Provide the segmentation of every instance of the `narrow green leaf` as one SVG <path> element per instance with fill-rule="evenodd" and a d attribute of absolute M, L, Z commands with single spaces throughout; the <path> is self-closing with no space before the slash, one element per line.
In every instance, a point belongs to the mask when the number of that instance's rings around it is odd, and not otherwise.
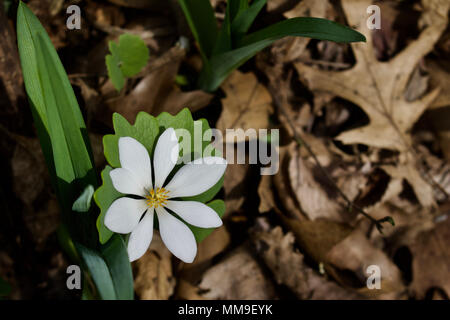
<path fill-rule="evenodd" d="M 209 0 L 178 0 L 179 3 L 183 11 L 190 28 L 194 36 L 200 47 L 200 49 L 204 62 L 208 60 L 207 59 L 212 53 L 218 34 L 217 22 L 215 18 L 214 11 Z"/>
<path fill-rule="evenodd" d="M 233 36 L 233 41 L 236 43 L 241 40 L 241 39 L 247 32 L 253 23 L 259 13 L 264 6 L 268 0 L 255 0 L 250 7 L 244 10 L 241 10 L 236 17 L 232 22 L 231 28 L 231 32 Z"/>
<path fill-rule="evenodd" d="M 117 298 L 110 272 L 106 263 L 104 259 L 95 251 L 86 247 L 79 243 L 75 242 L 75 246 L 81 257 L 82 261 L 87 268 L 97 288 L 100 298 L 106 300 L 114 300 Z"/>
<path fill-rule="evenodd" d="M 73 203 L 72 210 L 78 212 L 88 212 L 91 206 L 91 203 L 92 197 L 94 193 L 94 188 L 92 185 L 88 185 L 78 199 Z"/>
<path fill-rule="evenodd" d="M 296 36 L 307 37 L 322 40 L 326 40 L 338 42 L 353 42 L 366 41 L 364 35 L 348 27 L 326 19 L 307 17 L 299 17 L 282 21 L 246 36 L 238 45 L 240 47 L 256 43 L 262 41 L 268 41 L 272 42 L 286 36 Z"/>
<path fill-rule="evenodd" d="M 230 6 L 227 6 L 226 9 L 225 17 L 218 35 L 216 43 L 213 50 L 212 55 L 231 50 L 232 46 L 231 22 L 230 11 Z"/>
<path fill-rule="evenodd" d="M 238 14 L 249 7 L 249 0 L 228 0 L 227 3 L 227 7 L 229 8 L 230 14 L 230 21 L 234 21 L 234 20 Z"/>
<path fill-rule="evenodd" d="M 127 252 L 127 249 L 121 235 L 115 234 L 106 244 L 102 246 L 101 252 L 108 267 L 113 281 L 117 299 L 122 300 L 134 300 L 133 277 L 131 267 Z"/>
<path fill-rule="evenodd" d="M 327 40 L 343 42 L 365 41 L 365 37 L 357 31 L 347 27 L 325 19 L 313 18 L 295 18 L 283 21 L 256 32 L 245 37 L 240 43 L 241 47 L 230 51 L 213 56 L 210 61 L 208 70 L 204 69 L 199 78 L 199 87 L 206 91 L 212 91 L 216 90 L 229 74 L 244 63 L 258 52 L 284 36 L 299 36 L 310 37 L 322 40 Z M 214 73 L 208 71 L 214 69 Z"/>

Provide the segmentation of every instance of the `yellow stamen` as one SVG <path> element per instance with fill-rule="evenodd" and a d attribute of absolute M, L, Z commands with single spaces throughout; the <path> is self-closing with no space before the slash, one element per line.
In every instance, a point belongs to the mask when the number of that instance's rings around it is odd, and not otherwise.
<path fill-rule="evenodd" d="M 155 188 L 157 189 L 153 189 L 149 190 L 148 195 L 146 195 L 146 201 L 148 206 L 151 207 L 157 208 L 161 206 L 165 206 L 168 198 L 169 191 L 164 188 Z"/>

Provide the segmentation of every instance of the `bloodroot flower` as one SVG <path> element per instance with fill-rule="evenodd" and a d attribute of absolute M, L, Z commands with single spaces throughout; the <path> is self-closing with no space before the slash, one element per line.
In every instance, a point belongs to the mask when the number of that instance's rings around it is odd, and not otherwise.
<path fill-rule="evenodd" d="M 204 228 L 218 227 L 222 225 L 222 221 L 216 212 L 205 204 L 196 201 L 172 200 L 178 198 L 194 196 L 203 193 L 215 185 L 224 174 L 227 164 L 225 159 L 218 157 L 206 157 L 197 159 L 182 166 L 168 183 L 164 185 L 166 179 L 176 165 L 179 153 L 179 145 L 174 128 L 168 128 L 163 132 L 158 141 L 154 153 L 153 165 L 154 171 L 154 184 L 152 177 L 152 168 L 149 155 L 145 147 L 138 141 L 130 137 L 121 137 L 118 143 L 121 168 L 114 169 L 109 173 L 115 189 L 122 194 L 130 195 L 115 200 L 106 212 L 104 223 L 113 232 L 124 234 L 131 233 L 128 244 L 128 254 L 131 262 L 138 259 L 146 252 L 152 240 L 154 215 L 155 210 L 158 218 L 160 235 L 164 243 L 173 254 L 184 262 L 192 262 L 196 255 L 197 247 L 194 235 L 186 224 L 167 211 L 168 209 L 193 226 Z"/>

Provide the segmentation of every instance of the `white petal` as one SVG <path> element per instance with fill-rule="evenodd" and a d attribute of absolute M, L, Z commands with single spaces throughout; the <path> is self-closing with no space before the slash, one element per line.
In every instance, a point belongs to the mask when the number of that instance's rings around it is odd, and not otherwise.
<path fill-rule="evenodd" d="M 121 167 L 126 169 L 133 173 L 143 187 L 147 189 L 151 189 L 152 187 L 151 164 L 148 152 L 147 150 L 140 142 L 133 138 L 129 137 L 121 137 L 118 142 L 119 150 L 119 154 Z"/>
<path fill-rule="evenodd" d="M 114 232 L 125 234 L 129 233 L 137 226 L 142 215 L 148 207 L 147 206 L 145 200 L 139 200 L 126 197 L 122 197 L 114 201 L 108 209 L 105 215 L 104 222 L 105 226 L 109 229 Z"/>
<path fill-rule="evenodd" d="M 155 209 L 158 216 L 160 234 L 163 241 L 167 248 L 179 259 L 187 263 L 191 263 L 195 258 L 197 251 L 197 246 L 195 238 L 191 230 L 181 221 L 170 214 L 162 207 L 159 207 Z"/>
<path fill-rule="evenodd" d="M 131 262 L 138 259 L 144 255 L 150 245 L 152 239 L 153 233 L 153 229 L 154 209 L 150 208 L 145 215 L 138 225 L 132 232 L 129 239 L 128 244 L 128 253 L 130 261 Z"/>
<path fill-rule="evenodd" d="M 125 194 L 131 194 L 141 196 L 145 196 L 146 192 L 145 188 L 141 183 L 138 178 L 134 177 L 136 176 L 128 170 L 123 168 L 118 168 L 110 171 L 110 175 L 114 188 L 119 192 Z"/>
<path fill-rule="evenodd" d="M 173 169 L 177 162 L 179 153 L 179 146 L 177 137 L 173 128 L 168 128 L 163 132 L 158 140 L 155 150 L 154 155 L 155 184 L 155 188 L 162 187 L 167 177 Z"/>
<path fill-rule="evenodd" d="M 185 221 L 192 225 L 203 228 L 209 228 L 218 227 L 222 225 L 222 221 L 218 215 L 213 209 L 206 205 L 200 202 L 192 201 L 167 201 L 165 207 L 173 211 L 178 215 Z"/>
<path fill-rule="evenodd" d="M 170 191 L 169 198 L 194 196 L 202 193 L 206 191 L 216 184 L 224 174 L 227 164 L 225 159 L 218 157 L 205 157 L 192 161 L 181 168 L 175 175 L 166 187 L 166 189 Z"/>

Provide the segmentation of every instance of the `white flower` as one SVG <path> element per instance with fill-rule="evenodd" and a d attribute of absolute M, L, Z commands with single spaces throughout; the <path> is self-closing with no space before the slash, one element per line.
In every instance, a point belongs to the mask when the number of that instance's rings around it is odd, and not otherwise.
<path fill-rule="evenodd" d="M 128 244 L 128 254 L 131 262 L 138 259 L 147 251 L 153 236 L 153 223 L 155 210 L 158 219 L 161 238 L 169 250 L 177 257 L 185 262 L 192 262 L 196 256 L 197 248 L 195 237 L 187 225 L 166 210 L 171 210 L 188 223 L 197 227 L 206 228 L 218 227 L 222 225 L 222 221 L 215 211 L 201 202 L 191 201 L 171 200 L 175 198 L 194 196 L 205 192 L 217 183 L 224 174 L 227 164 L 225 159 L 218 157 L 206 157 L 195 160 L 181 167 L 168 183 L 164 185 L 166 179 L 176 164 L 179 153 L 178 139 L 173 128 L 169 128 L 163 132 L 158 141 L 154 151 L 153 165 L 154 169 L 154 184 L 152 180 L 152 168 L 149 154 L 144 146 L 136 140 L 130 137 L 121 137 L 118 143 L 121 168 L 114 169 L 109 173 L 115 189 L 123 194 L 131 195 L 135 197 L 123 197 L 114 201 L 106 212 L 104 222 L 107 228 L 114 232 L 124 234 L 131 233 Z"/>

